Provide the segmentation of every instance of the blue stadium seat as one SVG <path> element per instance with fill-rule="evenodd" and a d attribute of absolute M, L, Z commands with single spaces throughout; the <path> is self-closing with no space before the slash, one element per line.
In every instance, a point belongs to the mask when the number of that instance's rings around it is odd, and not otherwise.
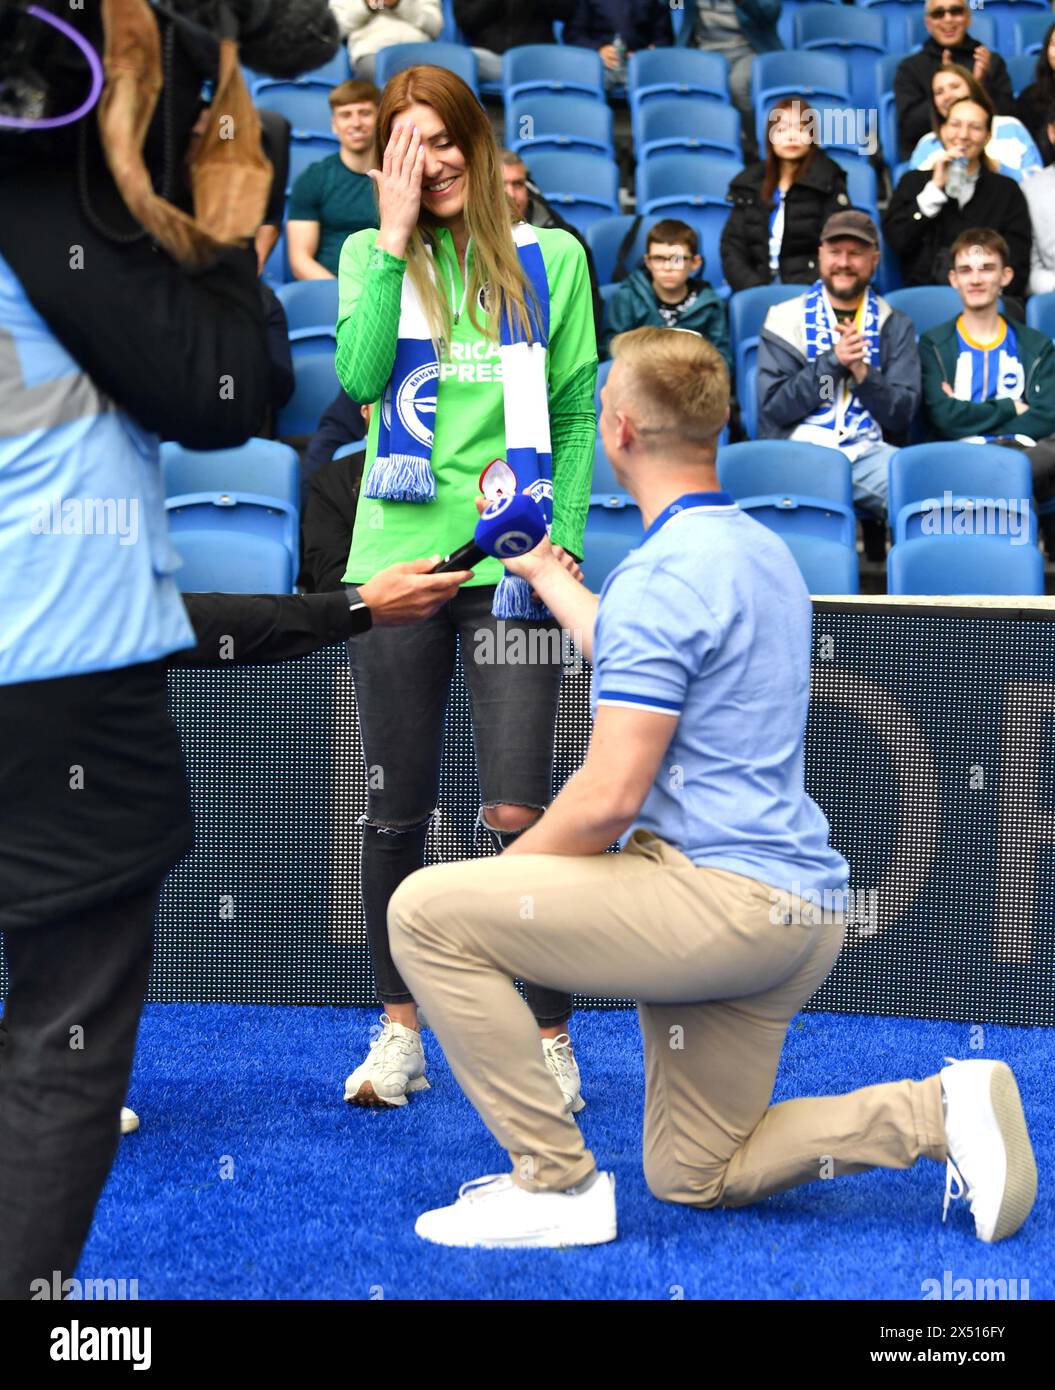
<path fill-rule="evenodd" d="M 625 495 L 625 490 L 616 480 L 598 433 L 595 440 L 595 450 L 591 489 L 592 496 L 599 498 Z M 599 404 L 599 386 L 594 394 Z M 610 370 L 611 362 L 604 364 Z"/>
<path fill-rule="evenodd" d="M 877 181 L 874 169 L 866 159 L 860 156 L 835 150 L 829 150 L 830 156 L 847 172 L 847 192 L 853 207 L 867 211 L 875 222 L 878 231 L 879 226 L 878 195 Z"/>
<path fill-rule="evenodd" d="M 800 9 L 794 17 L 794 49 L 805 51 L 828 53 L 846 58 L 850 68 L 851 94 L 856 105 L 863 108 L 873 106 L 876 99 L 875 73 L 876 57 L 887 51 L 885 23 L 882 15 L 855 8 L 825 4 L 811 4 Z"/>
<path fill-rule="evenodd" d="M 1016 97 L 1035 80 L 1037 57 L 1032 54 L 1013 54 L 1005 59 L 1008 72 L 1012 85 L 1013 92 Z"/>
<path fill-rule="evenodd" d="M 292 275 L 288 265 L 286 250 L 285 229 L 280 230 L 279 238 L 267 259 L 262 276 L 263 280 L 275 290 L 292 280 Z"/>
<path fill-rule="evenodd" d="M 833 157 L 840 153 L 856 158 L 863 158 L 875 152 L 874 143 L 878 142 L 879 132 L 874 113 L 874 105 L 864 104 L 859 106 L 834 97 L 815 95 L 809 99 L 808 110 L 813 111 L 814 139 Z"/>
<path fill-rule="evenodd" d="M 392 76 L 410 67 L 421 65 L 431 65 L 445 68 L 462 78 L 474 93 L 479 96 L 477 58 L 470 48 L 458 43 L 446 43 L 437 41 L 391 45 L 378 51 L 376 58 L 374 82 L 381 89 Z"/>
<path fill-rule="evenodd" d="M 829 540 L 851 548 L 855 547 L 857 522 L 852 508 L 803 494 L 784 492 L 737 498 L 740 507 L 757 521 L 786 538 L 791 535 Z"/>
<path fill-rule="evenodd" d="M 637 164 L 635 187 L 638 208 L 646 214 L 669 215 L 664 209 L 674 203 L 693 206 L 716 205 L 728 208 L 726 199 L 729 183 L 743 168 L 740 159 L 726 155 L 707 153 L 683 153 L 656 154 Z"/>
<path fill-rule="evenodd" d="M 1041 52 L 1045 35 L 1055 20 L 1055 16 L 1049 8 L 1033 13 L 1016 15 L 1013 21 L 1013 46 L 1008 50 L 1014 54 L 1035 56 Z"/>
<path fill-rule="evenodd" d="M 739 390 L 740 383 L 746 380 L 747 369 L 757 353 L 760 332 L 769 308 L 773 305 L 803 294 L 806 287 L 799 285 L 771 284 L 751 288 L 732 294 L 728 304 L 731 346 L 733 354 L 738 393 L 742 409 L 744 403 Z"/>
<path fill-rule="evenodd" d="M 926 285 L 893 290 L 888 292 L 884 296 L 892 308 L 899 309 L 910 317 L 915 325 L 917 337 L 929 329 L 957 317 L 962 307 L 958 293 L 949 285 Z"/>
<path fill-rule="evenodd" d="M 630 54 L 628 61 L 628 93 L 638 106 L 647 100 L 674 97 L 710 97 L 721 104 L 729 101 L 727 65 L 722 55 L 685 47 L 644 49 Z"/>
<path fill-rule="evenodd" d="M 252 91 L 254 96 L 276 85 L 292 85 L 321 88 L 327 93 L 335 86 L 350 79 L 352 75 L 351 66 L 347 49 L 343 44 L 332 59 L 318 68 L 293 78 L 279 79 L 257 75 L 254 80 Z"/>
<path fill-rule="evenodd" d="M 735 498 L 769 495 L 803 495 L 852 511 L 853 503 L 852 473 L 850 463 L 841 451 L 811 444 L 784 440 L 764 440 L 733 444 L 718 450 L 717 469 L 721 486 Z"/>
<path fill-rule="evenodd" d="M 275 593 L 292 593 L 296 571 L 285 546 L 266 536 L 236 531 L 218 533 L 217 529 L 178 530 L 172 535 L 173 544 L 183 563 L 174 576 L 181 592 Z M 222 533 L 222 544 L 217 543 Z"/>
<path fill-rule="evenodd" d="M 565 92 L 580 92 L 605 100 L 603 64 L 598 53 L 592 49 L 564 44 L 536 44 L 515 46 L 503 54 L 503 88 L 507 102 L 525 91 L 537 89 Z"/>
<path fill-rule="evenodd" d="M 453 4 L 453 0 L 442 0 L 443 26 L 438 36 L 441 42 L 452 44 L 464 44 L 465 40 L 458 26 Z"/>
<path fill-rule="evenodd" d="M 659 152 L 682 149 L 727 153 L 739 160 L 742 152 L 740 114 L 733 106 L 722 106 L 703 98 L 656 99 L 637 105 L 632 94 L 630 103 L 635 155 L 639 162 Z"/>
<path fill-rule="evenodd" d="M 824 53 L 803 52 L 797 49 L 758 54 L 753 61 L 751 76 L 752 102 L 755 114 L 757 139 L 764 149 L 769 111 L 775 102 L 785 96 L 801 96 L 810 100 L 815 96 L 833 98 L 847 106 L 851 106 L 851 82 L 849 66 L 844 58 Z"/>
<path fill-rule="evenodd" d="M 286 313 L 291 354 L 295 360 L 308 352 L 327 351 L 332 354 L 336 349 L 336 322 L 338 314 L 338 285 L 335 279 L 296 281 L 283 287 L 276 293 Z"/>
<path fill-rule="evenodd" d="M 609 574 L 643 538 L 643 526 L 640 512 L 633 500 L 624 496 L 613 496 L 592 500 L 587 515 L 582 566 L 586 586 L 591 592 L 599 593 Z"/>
<path fill-rule="evenodd" d="M 333 461 L 348 457 L 360 454 L 365 454 L 367 446 L 367 441 L 364 437 L 363 439 L 345 444 L 336 449 L 332 457 Z"/>
<path fill-rule="evenodd" d="M 1026 320 L 1027 324 L 1055 340 L 1055 293 L 1046 293 L 1032 296 L 1026 302 Z"/>
<path fill-rule="evenodd" d="M 254 94 L 254 103 L 258 108 L 275 111 L 284 117 L 296 131 L 330 134 L 332 117 L 326 90 L 317 86 L 299 85 L 293 82 L 276 83 Z"/>
<path fill-rule="evenodd" d="M 614 154 L 611 107 L 595 98 L 578 93 L 563 93 L 532 89 L 508 100 L 505 109 L 505 142 L 508 147 L 533 159 L 535 150 L 550 149 L 595 152 L 610 157 Z"/>
<path fill-rule="evenodd" d="M 781 532 L 781 538 L 791 551 L 811 595 L 836 595 L 857 594 L 859 590 L 859 563 L 856 548 L 830 539 L 793 532 Z"/>
<path fill-rule="evenodd" d="M 893 595 L 1044 595 L 1044 563 L 1039 549 L 1033 544 L 1015 545 L 1000 537 L 934 535 L 907 540 L 893 546 L 887 555 L 888 592 Z"/>
<path fill-rule="evenodd" d="M 704 260 L 701 274 L 723 298 L 728 292 L 721 263 L 720 246 L 721 232 L 729 212 L 728 206 L 689 206 L 684 211 L 666 207 L 651 215 L 643 215 L 625 262 L 627 272 L 642 268 L 648 230 L 658 221 L 669 216 L 684 221 L 696 231 L 700 252 Z M 586 237 L 593 253 L 598 280 L 603 289 L 610 283 L 620 247 L 635 219 L 632 214 L 616 217 L 606 217 L 587 228 Z"/>
<path fill-rule="evenodd" d="M 192 450 L 170 441 L 161 444 L 161 463 L 166 499 L 195 493 L 244 492 L 265 495 L 280 505 L 297 507 L 299 503 L 299 466 L 296 452 L 288 446 L 273 440 L 254 438 L 235 448 L 204 451 Z"/>
<path fill-rule="evenodd" d="M 282 439 L 314 434 L 322 413 L 339 392 L 340 386 L 336 376 L 333 352 L 311 352 L 294 359 L 295 388 L 291 400 L 277 413 L 276 432 Z"/>
<path fill-rule="evenodd" d="M 885 28 L 887 53 L 906 54 L 912 46 L 909 31 L 909 23 L 914 14 L 919 0 L 858 0 L 860 7 L 873 13 L 878 13 L 883 17 Z"/>
<path fill-rule="evenodd" d="M 878 97 L 880 140 L 885 161 L 891 168 L 899 162 L 899 154 L 896 112 L 893 87 L 897 68 L 907 55 L 907 51 L 896 51 L 879 59 L 876 65 L 876 86 Z"/>
<path fill-rule="evenodd" d="M 991 444 L 966 444 L 961 441 L 939 441 L 901 449 L 891 457 L 889 469 L 888 508 L 895 540 L 908 534 L 907 527 L 919 525 L 914 520 L 936 500 L 940 503 L 948 491 L 952 498 L 997 499 L 1029 506 L 1032 495 L 1032 475 L 1029 461 L 1023 453 Z"/>
<path fill-rule="evenodd" d="M 233 536 L 252 536 L 261 542 L 264 555 L 276 544 L 285 549 L 287 574 L 282 577 L 281 592 L 289 592 L 298 567 L 299 497 L 299 464 L 295 451 L 274 441 L 255 439 L 238 448 L 210 451 L 191 451 L 169 441 L 160 447 L 169 529 L 182 556 L 181 539 L 187 533 L 200 536 L 210 535 L 213 548 L 222 551 Z M 198 588 L 199 578 L 181 587 Z M 253 592 L 252 586 L 235 591 Z"/>
<path fill-rule="evenodd" d="M 983 13 L 980 8 L 971 8 L 969 27 L 970 35 L 991 50 L 998 51 L 996 23 L 989 13 L 990 6 L 987 2 Z M 917 6 L 909 21 L 909 41 L 914 48 L 923 44 L 929 36 L 925 26 L 923 6 Z"/>
<path fill-rule="evenodd" d="M 885 297 L 902 287 L 902 272 L 899 258 L 880 232 L 880 260 L 874 280 L 875 289 Z"/>
<path fill-rule="evenodd" d="M 556 205 L 561 214 L 578 225 L 583 214 L 596 220 L 618 213 L 619 170 L 614 160 L 603 155 L 577 151 L 540 150 L 530 157 L 530 172 L 533 180 L 548 200 Z"/>
<path fill-rule="evenodd" d="M 340 147 L 337 137 L 320 132 L 312 133 L 300 131 L 292 131 L 289 148 L 289 160 L 286 193 L 290 193 L 297 179 L 309 166 L 339 151 Z"/>
<path fill-rule="evenodd" d="M 337 281 L 330 279 L 323 280 L 301 281 L 285 286 L 277 294 L 283 304 L 290 332 L 327 323 L 331 328 L 336 324 L 339 297 Z"/>

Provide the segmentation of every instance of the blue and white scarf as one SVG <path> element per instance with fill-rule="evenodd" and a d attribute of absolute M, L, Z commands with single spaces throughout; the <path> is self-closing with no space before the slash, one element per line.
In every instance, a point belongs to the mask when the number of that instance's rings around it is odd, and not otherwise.
<path fill-rule="evenodd" d="M 882 431 L 871 415 L 853 393 L 853 377 L 848 377 L 832 395 L 832 400 L 824 402 L 797 424 L 790 438 L 841 449 L 851 458 L 882 441 Z M 835 318 L 822 283 L 819 279 L 810 288 L 805 297 L 805 352 L 810 363 L 833 348 Z M 858 327 L 865 341 L 867 363 L 878 367 L 880 363 L 879 298 L 869 285 L 857 314 Z"/>
<path fill-rule="evenodd" d="M 398 339 L 393 370 L 381 401 L 377 454 L 368 476 L 364 496 L 392 502 L 425 503 L 436 499 L 436 481 L 430 465 L 434 431 L 421 417 L 435 414 L 439 367 L 425 312 L 409 275 L 403 279 Z M 528 311 L 535 340 L 528 344 L 505 312 L 500 325 L 499 356 L 502 368 L 506 446 L 506 460 L 516 477 L 518 490 L 527 490 L 542 507 L 548 528 L 552 521 L 552 461 L 545 359 L 549 336 L 549 290 L 543 256 L 533 228 L 521 222 L 512 229 L 520 261 L 538 303 L 538 315 L 528 296 Z M 492 613 L 499 618 L 544 619 L 549 611 L 532 599 L 529 583 L 507 573 L 497 586 Z"/>

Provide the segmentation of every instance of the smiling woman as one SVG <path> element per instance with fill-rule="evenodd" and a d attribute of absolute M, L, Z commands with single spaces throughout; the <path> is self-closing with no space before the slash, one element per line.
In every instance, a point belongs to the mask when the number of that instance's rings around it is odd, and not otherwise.
<path fill-rule="evenodd" d="M 344 582 L 358 585 L 392 562 L 450 553 L 472 533 L 482 473 L 532 494 L 545 510 L 555 550 L 578 578 L 596 432 L 593 399 L 597 359 L 588 268 L 580 242 L 564 230 L 533 228 L 518 219 L 505 195 L 498 152 L 487 116 L 466 84 L 445 69 L 420 65 L 398 74 L 385 86 L 378 115 L 375 181 L 381 227 L 348 237 L 340 258 L 337 373 L 353 399 L 380 405 L 372 412 L 361 494 Z M 517 666 L 480 657 L 503 642 L 481 643 L 483 631 L 554 624 L 525 580 L 505 575 L 499 561 L 487 559 L 442 612 L 397 636 L 374 630 L 349 647 L 370 790 L 362 853 L 362 889 L 371 957 L 385 1011 L 382 1030 L 366 1061 L 347 1079 L 346 1100 L 367 1105 L 404 1105 L 408 1093 L 428 1089 L 414 1001 L 391 958 L 387 928 L 388 901 L 405 877 L 423 865 L 427 831 L 438 793 L 445 709 L 458 645 L 471 694 L 483 824 L 501 848 L 536 819 L 551 799 L 553 732 L 561 670 L 558 656 Z M 581 1106 L 576 1067 L 564 1032 L 571 1009 L 569 995 L 529 987 L 527 993 L 555 1079 L 570 1106 Z"/>

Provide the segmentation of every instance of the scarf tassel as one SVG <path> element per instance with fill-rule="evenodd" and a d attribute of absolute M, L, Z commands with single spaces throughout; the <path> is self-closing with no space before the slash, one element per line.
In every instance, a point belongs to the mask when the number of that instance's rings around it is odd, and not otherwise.
<path fill-rule="evenodd" d="M 497 619 L 513 619 L 537 621 L 544 621 L 551 617 L 549 610 L 539 601 L 533 598 L 530 584 L 520 576 L 511 575 L 506 573 L 496 587 L 491 614 Z"/>
<path fill-rule="evenodd" d="M 420 503 L 434 501 L 436 496 L 436 481 L 427 456 L 397 453 L 376 458 L 368 476 L 364 496 L 377 500 Z"/>

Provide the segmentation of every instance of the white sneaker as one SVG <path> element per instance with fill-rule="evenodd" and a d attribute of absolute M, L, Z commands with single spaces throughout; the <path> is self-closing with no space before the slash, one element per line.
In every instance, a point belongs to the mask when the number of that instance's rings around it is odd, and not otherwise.
<path fill-rule="evenodd" d="M 380 1020 L 384 1027 L 371 1044 L 368 1058 L 346 1079 L 344 1100 L 362 1106 L 404 1106 L 407 1102 L 407 1094 L 430 1089 L 424 1074 L 426 1067 L 420 1033 L 395 1022 L 383 1013 Z"/>
<path fill-rule="evenodd" d="M 560 1247 L 601 1244 L 617 1238 L 614 1174 L 599 1171 L 588 1187 L 565 1192 L 530 1192 L 516 1186 L 509 1174 L 485 1176 L 462 1185 L 455 1204 L 423 1213 L 415 1222 L 415 1232 L 426 1241 L 447 1246 L 499 1248 L 504 1247 Z"/>
<path fill-rule="evenodd" d="M 564 1097 L 566 1111 L 576 1114 L 584 1108 L 585 1102 L 580 1093 L 581 1080 L 579 1071 L 572 1049 L 569 1035 L 561 1034 L 556 1039 L 542 1038 L 542 1045 L 547 1066 L 557 1081 Z"/>
<path fill-rule="evenodd" d="M 952 1063 L 940 1072 L 945 1102 L 945 1126 L 948 1157 L 943 1222 L 951 1200 L 966 1196 L 975 1221 L 976 1235 L 985 1242 L 997 1242 L 1014 1234 L 1025 1221 L 1036 1199 L 1037 1171 L 1018 1088 L 1011 1068 L 1002 1061 L 945 1059 Z"/>
<path fill-rule="evenodd" d="M 138 1116 L 134 1111 L 127 1107 L 122 1107 L 120 1117 L 120 1131 L 122 1135 L 130 1133 L 139 1129 L 140 1123 Z"/>

